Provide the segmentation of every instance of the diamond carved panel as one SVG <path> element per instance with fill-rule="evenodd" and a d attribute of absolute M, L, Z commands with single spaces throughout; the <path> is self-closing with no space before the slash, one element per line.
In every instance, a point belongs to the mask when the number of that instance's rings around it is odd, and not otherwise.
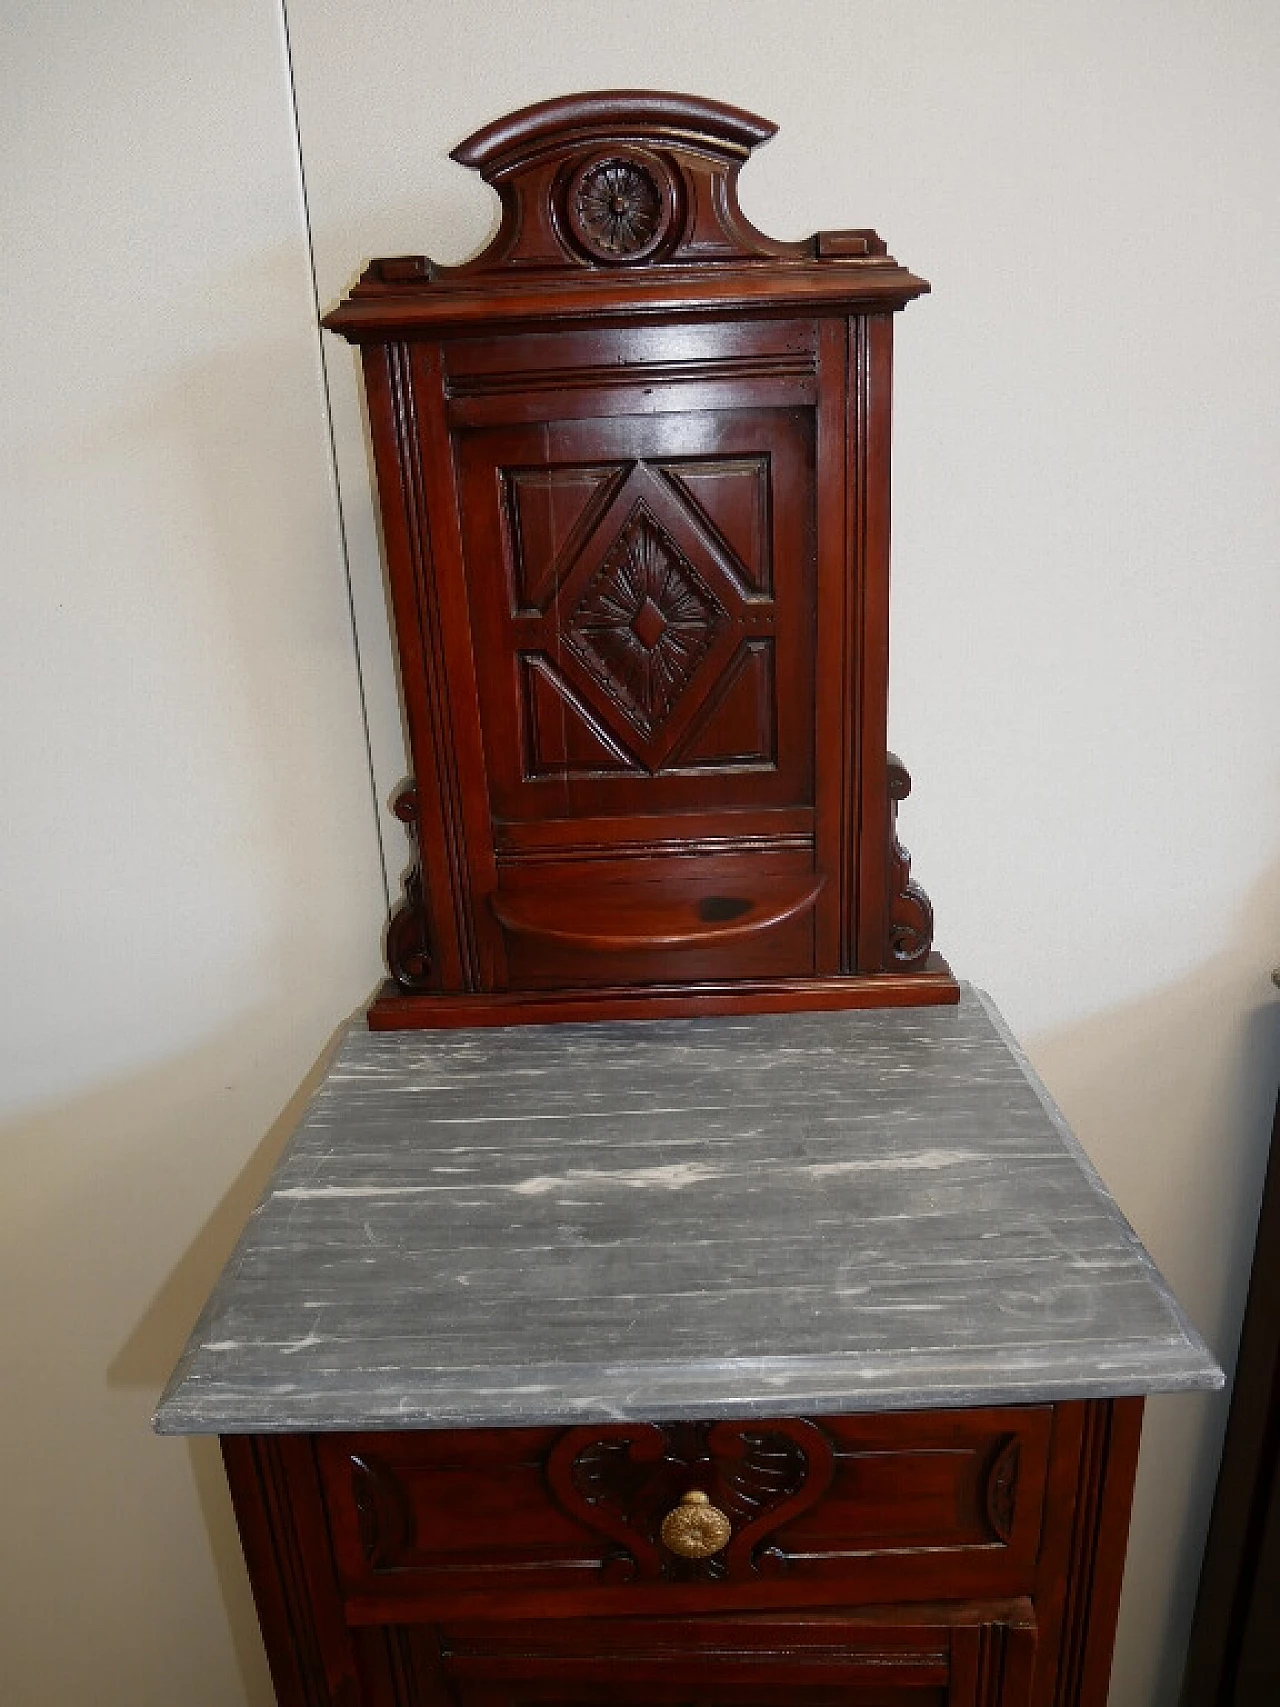
<path fill-rule="evenodd" d="M 682 551 L 645 504 L 639 502 L 606 553 L 591 581 L 564 621 L 564 644 L 642 736 L 649 740 L 663 729 L 729 616 Z"/>

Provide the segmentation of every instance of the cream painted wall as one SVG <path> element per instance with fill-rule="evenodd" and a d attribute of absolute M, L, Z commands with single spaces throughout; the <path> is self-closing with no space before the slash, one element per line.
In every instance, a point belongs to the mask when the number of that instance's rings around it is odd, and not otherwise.
<path fill-rule="evenodd" d="M 1280 12 L 1255 0 L 986 0 L 920 8 L 863 0 L 487 0 L 289 0 L 289 22 L 320 299 L 333 302 L 369 254 L 425 251 L 452 261 L 484 239 L 491 196 L 445 154 L 468 130 L 515 105 L 571 89 L 644 83 L 738 100 L 783 126 L 743 180 L 747 210 L 778 236 L 869 222 L 936 288 L 899 322 L 893 735 L 918 784 L 903 821 L 954 965 L 997 995 L 1129 1215 L 1224 1359 L 1233 1354 L 1280 1043 L 1266 972 L 1280 954 L 1276 749 L 1280 346 L 1274 324 Z M 6 1706 L 266 1707 L 270 1693 L 214 1453 L 147 1435 L 149 1408 L 285 1134 L 332 1030 L 373 986 L 383 894 L 317 347 L 284 39 L 276 0 L 226 0 L 215 10 L 131 0 L 106 12 L 13 2 L 0 19 L 9 88 L 4 556 L 3 1110 L 7 1179 L 0 1224 L 5 1489 L 0 1640 Z M 1187 1398 L 1152 1405 L 1113 1693 L 1115 1707 L 1172 1704 L 1225 1405 Z M 378 799 L 395 786 L 403 760 L 353 361 L 331 342 L 328 367 Z"/>
<path fill-rule="evenodd" d="M 0 685 L 3 768 L 0 1085 L 5 1187 L 0 1207 L 0 1696 L 6 1707 L 230 1707 L 271 1697 L 214 1447 L 153 1438 L 149 1411 L 299 1105 L 299 1091 L 340 1021 L 375 985 L 383 893 L 335 500 L 280 13 L 262 0 L 224 0 L 215 8 L 129 0 L 115 6 L 11 5 L 4 12 L 4 388 Z"/>

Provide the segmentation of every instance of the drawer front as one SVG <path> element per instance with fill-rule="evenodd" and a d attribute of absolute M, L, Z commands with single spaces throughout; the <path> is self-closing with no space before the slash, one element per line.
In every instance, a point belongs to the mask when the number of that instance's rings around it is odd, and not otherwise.
<path fill-rule="evenodd" d="M 608 1707 L 656 1707 L 659 1702 L 700 1707 L 1028 1707 L 1036 1631 L 1029 1605 L 1024 1602 L 949 1613 L 945 1608 L 885 1609 L 881 1615 L 751 1615 L 735 1618 L 577 1620 L 432 1626 L 391 1626 L 362 1632 L 358 1644 L 364 1694 L 371 1707 L 421 1707 L 444 1698 L 463 1707 L 521 1707 L 535 1703 Z"/>
<path fill-rule="evenodd" d="M 408 1605 L 427 1618 L 451 1612 L 514 1616 L 542 1610 L 561 1591 L 603 1613 L 1016 1595 L 1031 1591 L 1040 1532 L 1052 1416 L 1050 1406 L 980 1411 L 766 1421 L 320 1436 L 317 1449 L 340 1584 L 352 1622 L 395 1621 Z"/>

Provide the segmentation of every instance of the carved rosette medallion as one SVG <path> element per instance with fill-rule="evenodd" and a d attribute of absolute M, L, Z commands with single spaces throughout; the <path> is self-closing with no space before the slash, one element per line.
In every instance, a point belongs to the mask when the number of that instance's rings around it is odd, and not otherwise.
<path fill-rule="evenodd" d="M 651 256 L 669 233 L 674 212 L 674 191 L 668 172 L 656 158 L 633 152 L 596 156 L 583 163 L 570 177 L 565 198 L 565 220 L 574 239 L 591 258 L 614 264 L 641 261 Z"/>
<path fill-rule="evenodd" d="M 694 675 L 727 615 L 672 539 L 643 506 L 637 506 L 567 620 L 564 642 L 630 721 L 648 738 L 663 726 Z"/>

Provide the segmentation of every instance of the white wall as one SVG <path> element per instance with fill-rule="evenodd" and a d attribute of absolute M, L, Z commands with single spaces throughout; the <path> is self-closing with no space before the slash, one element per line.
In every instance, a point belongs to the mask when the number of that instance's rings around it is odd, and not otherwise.
<path fill-rule="evenodd" d="M 119 5 L 8 7 L 4 17 L 4 389 L 0 678 L 4 821 L 0 982 L 4 1185 L 0 1218 L 0 1696 L 7 1707 L 226 1707 L 269 1700 L 265 1669 L 212 1443 L 159 1442 L 147 1427 L 155 1396 L 298 1108 L 297 1093 L 338 1023 L 376 984 L 382 887 L 331 467 L 279 10 L 261 0 L 224 0 L 215 8 L 129 0 Z"/>
<path fill-rule="evenodd" d="M 1233 1355 L 1280 1049 L 1267 972 L 1280 955 L 1277 427 L 1280 11 L 1252 0 L 986 0 L 920 8 L 861 0 L 453 0 L 289 0 L 289 24 L 320 299 L 332 304 L 372 253 L 461 258 L 487 235 L 493 198 L 446 154 L 470 129 L 518 104 L 579 88 L 654 85 L 739 101 L 783 127 L 742 180 L 748 213 L 777 236 L 872 223 L 935 290 L 899 320 L 892 731 L 917 781 L 902 821 L 954 967 L 995 993 L 1126 1210 L 1222 1358 Z M 136 0 L 110 14 L 33 7 L 12 22 L 7 62 L 26 96 L 9 253 L 9 395 L 30 402 L 7 453 L 6 649 L 8 1000 L 14 1112 L 3 1290 L 20 1507 L 6 1534 L 6 1696 L 17 1704 L 266 1702 L 264 1672 L 214 1460 L 145 1436 L 145 1413 L 293 1115 L 291 1098 L 335 1025 L 372 985 L 382 895 L 321 392 L 283 45 L 275 0 L 230 0 L 213 12 Z M 1172 1398 L 1151 1405 L 1113 1694 L 1115 1707 L 1173 1703 L 1225 1404 Z M 385 799 L 404 766 L 353 361 L 332 339 L 327 354 L 378 797 Z"/>

